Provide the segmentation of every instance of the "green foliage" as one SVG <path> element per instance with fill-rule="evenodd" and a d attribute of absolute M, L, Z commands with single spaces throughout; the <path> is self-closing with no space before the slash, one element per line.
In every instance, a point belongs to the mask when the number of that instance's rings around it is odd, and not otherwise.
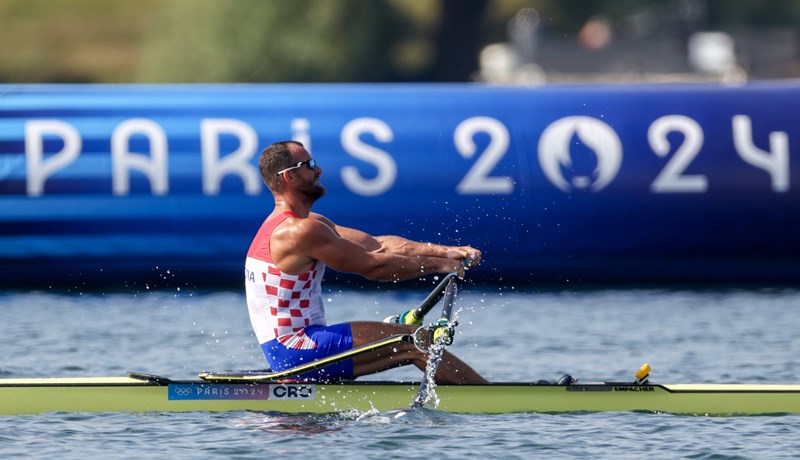
<path fill-rule="evenodd" d="M 800 19 L 800 1 L 794 0 L 768 1 L 740 0 L 707 0 L 709 24 L 716 27 L 723 27 L 727 25 L 753 25 L 758 26 L 782 24 L 789 25 L 796 24 Z"/>
<path fill-rule="evenodd" d="M 625 37 L 630 31 L 645 28 L 650 39 L 674 30 L 748 30 L 757 35 L 758 28 L 779 26 L 785 31 L 792 31 L 800 20 L 800 0 L 766 2 L 755 0 L 246 0 L 0 0 L 0 51 L 0 82 L 309 82 L 436 81 L 469 77 L 474 71 L 474 60 L 482 46 L 508 40 L 508 23 L 521 9 L 532 8 L 538 13 L 541 41 L 549 44 L 574 43 L 577 33 L 590 17 L 602 16 L 610 20 L 616 37 Z M 461 20 L 481 13 L 479 24 Z"/>
<path fill-rule="evenodd" d="M 386 2 L 354 0 L 298 0 L 290 1 L 241 0 L 225 2 L 214 0 L 175 0 L 166 5 L 163 18 L 155 22 L 143 54 L 140 79 L 144 81 L 169 82 L 282 82 L 339 81 L 379 81 L 392 79 L 391 56 L 402 26 Z"/>

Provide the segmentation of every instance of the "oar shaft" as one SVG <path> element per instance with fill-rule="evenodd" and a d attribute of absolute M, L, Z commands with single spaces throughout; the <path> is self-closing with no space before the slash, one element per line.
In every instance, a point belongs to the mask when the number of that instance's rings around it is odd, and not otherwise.
<path fill-rule="evenodd" d="M 422 319 L 426 314 L 432 310 L 442 297 L 451 279 L 457 275 L 454 273 L 448 273 L 443 279 L 415 310 L 413 314 L 416 319 Z"/>
<path fill-rule="evenodd" d="M 447 284 L 444 296 L 443 306 L 441 319 L 444 319 L 448 321 L 451 319 L 452 311 L 457 293 L 457 284 L 454 279 Z"/>

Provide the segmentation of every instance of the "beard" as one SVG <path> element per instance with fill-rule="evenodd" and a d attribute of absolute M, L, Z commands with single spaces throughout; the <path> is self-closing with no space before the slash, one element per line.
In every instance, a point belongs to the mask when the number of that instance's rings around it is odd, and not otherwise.
<path fill-rule="evenodd" d="M 307 197 L 314 202 L 325 195 L 327 191 L 325 187 L 314 179 L 313 181 L 304 183 L 300 189 L 301 192 Z"/>

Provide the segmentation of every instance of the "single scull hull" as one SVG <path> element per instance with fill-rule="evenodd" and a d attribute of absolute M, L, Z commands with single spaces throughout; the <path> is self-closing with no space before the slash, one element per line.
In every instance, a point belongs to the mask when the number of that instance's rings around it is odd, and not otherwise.
<path fill-rule="evenodd" d="M 50 412 L 175 412 L 198 411 L 272 411 L 286 413 L 328 413 L 348 411 L 385 411 L 408 408 L 418 389 L 419 383 L 357 381 L 332 384 L 233 383 L 197 381 L 177 381 L 151 376 L 144 378 L 133 373 L 131 377 L 0 379 L 0 415 L 28 414 Z M 438 410 L 457 413 L 508 413 L 531 412 L 550 413 L 573 412 L 642 411 L 681 414 L 718 415 L 800 413 L 800 385 L 758 385 L 724 384 L 665 385 L 618 383 L 584 383 L 572 385 L 513 383 L 496 383 L 487 385 L 436 386 L 439 401 Z"/>

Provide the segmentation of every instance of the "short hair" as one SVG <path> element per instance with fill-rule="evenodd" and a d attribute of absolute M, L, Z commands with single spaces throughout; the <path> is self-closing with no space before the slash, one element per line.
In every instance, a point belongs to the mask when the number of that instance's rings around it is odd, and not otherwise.
<path fill-rule="evenodd" d="M 262 178 L 265 183 L 269 188 L 273 192 L 281 190 L 281 182 L 277 173 L 282 170 L 290 167 L 295 164 L 290 146 L 305 148 L 303 144 L 299 142 L 290 140 L 286 141 L 275 142 L 263 150 L 259 159 L 259 167 Z"/>

